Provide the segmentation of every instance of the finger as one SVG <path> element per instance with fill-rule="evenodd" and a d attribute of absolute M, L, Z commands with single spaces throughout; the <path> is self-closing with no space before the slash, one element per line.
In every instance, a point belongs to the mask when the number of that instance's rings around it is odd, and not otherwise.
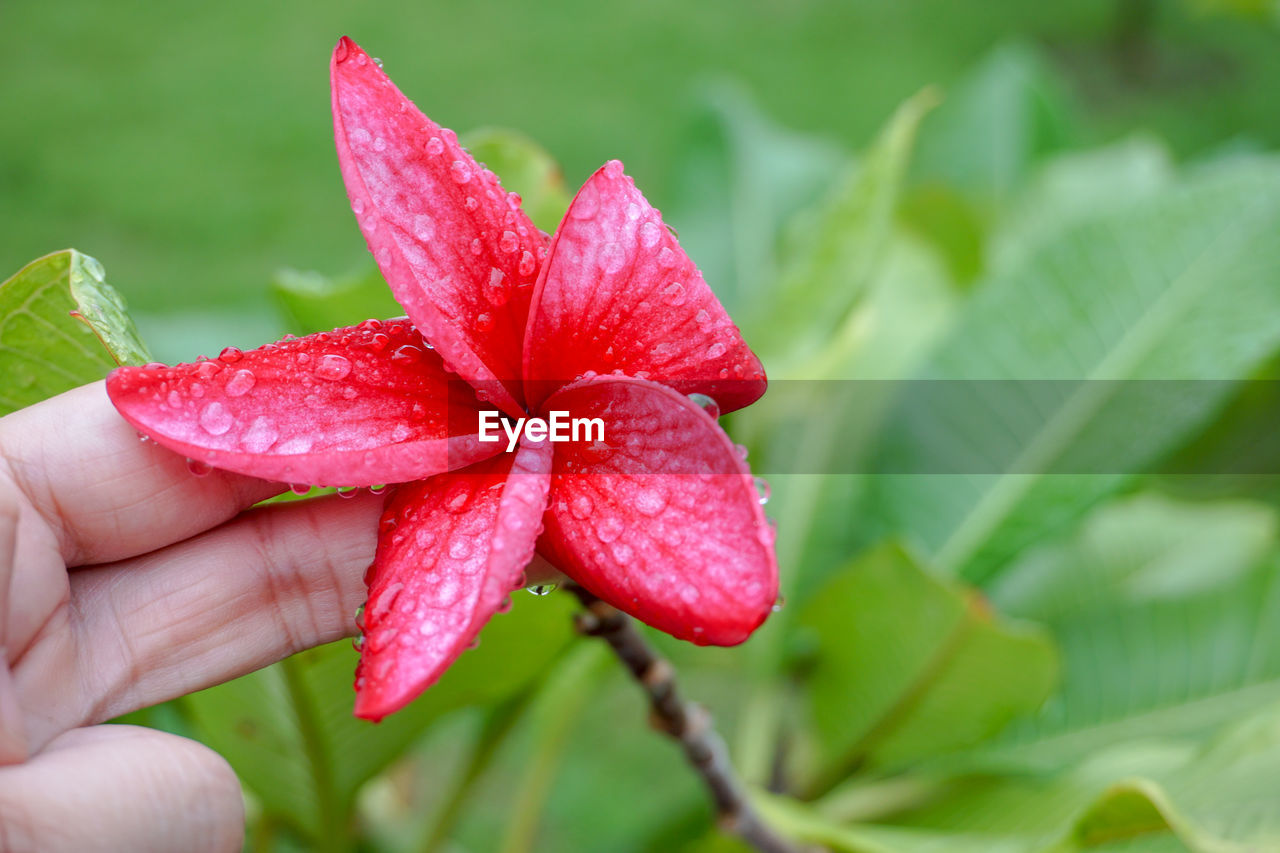
<path fill-rule="evenodd" d="M 200 744 L 167 733 L 131 726 L 101 726 L 64 733 L 26 764 L 0 769 L 0 849 L 87 853 L 127 850 L 143 853 L 178 850 L 216 853 L 239 850 L 243 839 L 243 801 L 239 782 L 223 758 Z"/>
<path fill-rule="evenodd" d="M 71 575 L 71 630 L 36 642 L 21 659 L 16 675 L 27 706 L 48 708 L 47 716 L 29 723 L 33 744 L 61 730 L 105 719 L 237 677 L 301 650 L 355 633 L 354 611 L 364 600 L 363 572 L 372 561 L 382 498 L 366 494 L 346 500 L 337 496 L 257 508 L 212 531 L 157 552 L 112 565 L 81 569 Z"/>
<path fill-rule="evenodd" d="M 25 733 L 20 707 L 9 667 L 10 652 L 7 648 L 0 647 L 0 766 L 23 761 L 27 753 Z M 4 490 L 0 490 L 0 619 L 6 619 L 9 613 L 9 589 L 16 557 L 17 531 L 19 509 L 14 495 Z M 5 637 L 5 632 L 0 625 L 0 637 Z"/>
<path fill-rule="evenodd" d="M 246 507 L 281 491 L 281 485 L 215 470 L 200 478 L 193 474 L 182 457 L 140 438 L 111 406 L 101 381 L 73 390 L 0 419 L 0 466 L 6 462 L 16 483 L 57 536 L 66 565 L 75 566 L 119 560 L 152 551 L 218 525 Z"/>

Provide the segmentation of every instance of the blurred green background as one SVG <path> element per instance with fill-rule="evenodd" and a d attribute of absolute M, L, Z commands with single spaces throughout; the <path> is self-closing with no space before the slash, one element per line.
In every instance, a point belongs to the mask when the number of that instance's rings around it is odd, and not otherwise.
<path fill-rule="evenodd" d="M 0 268 L 13 271 L 31 258 L 71 244 L 105 261 L 159 355 L 174 358 L 271 338 L 266 284 L 280 267 L 293 266 L 341 275 L 364 264 L 364 247 L 345 202 L 331 141 L 326 62 L 337 36 L 348 33 L 385 62 L 400 86 L 440 123 L 463 131 L 487 124 L 517 128 L 537 140 L 561 163 L 572 188 L 607 158 L 620 158 L 677 228 L 682 156 L 699 132 L 707 85 L 734 80 L 778 123 L 853 148 L 864 146 L 898 103 L 927 84 L 949 87 L 998 43 L 1021 39 L 1045 61 L 1080 117 L 1077 143 L 1098 142 L 1144 128 L 1163 138 L 1183 157 L 1235 142 L 1274 145 L 1280 138 L 1275 90 L 1280 64 L 1274 29 L 1210 4 L 1137 0 L 1033 4 L 1022 2 L 752 0 L 748 2 L 428 2 L 414 3 L 252 2 L 190 3 L 5 0 L 0 15 L 9 42 L 0 56 Z"/>
<path fill-rule="evenodd" d="M 173 361 L 392 312 L 347 207 L 330 140 L 327 57 L 338 34 L 354 36 L 433 118 L 460 131 L 508 126 L 548 149 L 570 191 L 603 160 L 619 157 L 673 226 L 770 370 L 771 393 L 726 425 L 771 479 L 785 606 L 741 649 L 699 649 L 655 635 L 695 698 L 709 705 L 759 806 L 786 835 L 853 853 L 1028 853 L 1280 850 L 1280 491 L 1274 435 L 1280 339 L 1280 22 L 1274 1 L 841 2 L 555 4 L 4 4 L 0 17 L 11 39 L 0 59 L 0 263 L 11 269 L 68 244 L 101 259 L 156 357 Z M 517 596 L 437 686 L 377 727 L 351 719 L 353 651 L 341 642 L 135 717 L 208 742 L 230 759 L 249 792 L 251 850 L 733 851 L 679 753 L 644 728 L 640 695 L 596 644 L 572 635 L 568 595 Z M 101 375 L 110 360 L 57 351 L 0 313 L 0 412 Z M 3 298 L 41 294 L 45 319 L 65 323 L 71 306 L 121 325 L 85 257 L 61 255 L 29 269 Z M 914 400 L 903 380 L 1122 380 L 1143 392 L 1171 378 L 1194 381 L 1185 400 L 1110 393 L 1108 382 L 1032 383 L 991 399 L 983 412 Z M 527 144 L 501 133 L 469 139 L 551 229 L 565 200 Z M 1016 467 L 967 476 L 912 475 L 969 451 L 1020 442 Z M 1103 474 L 1060 473 L 1102 450 L 1123 459 Z M 871 473 L 804 476 L 853 459 Z"/>

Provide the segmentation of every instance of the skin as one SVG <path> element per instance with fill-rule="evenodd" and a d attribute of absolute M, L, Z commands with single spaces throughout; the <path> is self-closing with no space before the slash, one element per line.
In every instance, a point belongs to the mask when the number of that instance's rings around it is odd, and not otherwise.
<path fill-rule="evenodd" d="M 243 831 L 243 803 L 239 783 L 224 759 L 200 744 L 154 730 L 101 723 L 116 716 L 231 679 L 304 649 L 356 633 L 353 614 L 366 595 L 361 576 L 373 557 L 381 498 L 367 494 L 250 508 L 283 488 L 276 484 L 218 471 L 197 479 L 182 458 L 140 438 L 114 411 L 98 382 L 0 419 L 0 731 L 0 851 L 240 850 Z"/>

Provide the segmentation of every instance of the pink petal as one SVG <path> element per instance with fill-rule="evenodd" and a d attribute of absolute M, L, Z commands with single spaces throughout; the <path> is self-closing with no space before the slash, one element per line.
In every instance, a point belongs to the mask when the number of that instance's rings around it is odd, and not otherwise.
<path fill-rule="evenodd" d="M 110 398 L 127 421 L 165 447 L 215 467 L 269 480 L 316 485 L 362 486 L 410 481 L 491 457 L 499 445 L 478 443 L 476 436 L 480 406 L 470 386 L 453 376 L 407 320 L 383 322 L 372 320 L 358 326 L 270 344 L 250 352 L 227 349 L 216 359 L 170 367 L 124 367 L 113 371 L 106 381 Z"/>
<path fill-rule="evenodd" d="M 336 46 L 331 63 L 332 98 L 336 143 L 341 169 L 356 217 L 372 253 L 394 294 L 423 335 L 434 344 L 448 364 L 492 402 L 515 416 L 521 414 L 524 391 L 520 388 L 522 344 L 532 289 L 546 251 L 546 238 L 524 214 L 517 196 L 508 196 L 493 173 L 482 167 L 458 144 L 454 132 L 439 127 L 418 110 L 356 43 L 345 37 Z"/>
<path fill-rule="evenodd" d="M 365 638 L 356 679 L 356 716 L 376 720 L 400 709 L 433 683 L 474 640 L 482 627 L 521 583 L 523 571 L 533 557 L 550 481 L 551 447 L 527 444 L 513 454 L 504 454 L 462 471 L 443 475 L 400 488 L 384 514 L 363 622 Z"/>
<path fill-rule="evenodd" d="M 559 386 L 591 372 L 602 375 L 619 373 L 660 382 L 685 393 L 699 392 L 713 397 L 725 413 L 749 404 L 763 395 L 767 381 L 762 367 L 692 261 L 616 160 L 598 170 L 579 191 L 558 230 L 536 290 L 524 352 L 524 370 L 528 400 L 534 409 Z"/>
<path fill-rule="evenodd" d="M 733 645 L 744 640 L 769 614 L 778 592 L 772 527 L 762 511 L 753 479 L 729 439 L 710 416 L 679 393 L 656 383 L 611 376 L 567 386 L 547 401 L 547 409 L 568 411 L 571 417 L 602 418 L 605 422 L 605 443 L 557 442 L 546 526 L 538 550 L 592 593 L 654 627 L 699 644 Z"/>

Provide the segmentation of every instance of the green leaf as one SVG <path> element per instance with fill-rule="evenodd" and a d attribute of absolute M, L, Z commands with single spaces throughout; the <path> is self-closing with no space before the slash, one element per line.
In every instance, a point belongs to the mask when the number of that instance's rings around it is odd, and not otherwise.
<path fill-rule="evenodd" d="M 913 174 L 921 181 L 958 187 L 982 204 L 994 204 L 1004 200 L 1038 159 L 1053 151 L 1061 150 L 1074 137 L 1070 107 L 1059 79 L 1034 49 L 1019 42 L 998 47 L 946 95 L 942 106 L 923 129 Z"/>
<path fill-rule="evenodd" d="M 775 376 L 814 379 L 836 377 L 799 367 L 822 351 L 840 327 L 848 325 L 851 311 L 866 295 L 887 254 L 893 234 L 893 218 L 919 123 L 936 102 L 936 94 L 927 90 L 902 103 L 861 162 L 844 176 L 821 205 L 801 216 L 791 225 L 778 283 L 768 299 L 759 304 L 758 315 L 748 326 L 749 336 L 762 352 L 784 362 L 773 368 Z"/>
<path fill-rule="evenodd" d="M 1025 546 L 1061 528 L 1203 427 L 1228 397 L 1230 383 L 1201 381 L 1245 378 L 1280 346 L 1280 292 L 1273 280 L 1280 263 L 1280 165 L 1273 160 L 1241 163 L 1208 172 L 1121 209 L 1069 226 L 1010 270 L 984 283 L 921 377 L 933 381 L 912 384 L 877 456 L 886 475 L 877 479 L 877 501 L 892 525 L 940 571 L 985 581 Z"/>
<path fill-rule="evenodd" d="M 679 228 L 681 243 L 695 260 L 725 307 L 736 317 L 770 295 L 778 276 L 778 234 L 784 222 L 822 197 L 845 158 L 839 148 L 827 140 L 794 132 L 771 121 L 739 84 L 721 80 L 700 88 L 695 113 L 685 134 L 671 191 L 674 201 L 667 209 L 667 221 Z"/>
<path fill-rule="evenodd" d="M 117 364 L 143 364 L 151 360 L 126 312 L 123 298 L 105 281 L 102 267 L 97 260 L 70 249 L 37 258 L 0 285 L 0 416 L 102 377 Z"/>
<path fill-rule="evenodd" d="M 1084 756 L 1129 740 L 1154 737 L 1199 738 L 1280 698 L 1280 564 L 1275 556 L 1277 519 L 1269 509 L 1240 502 L 1204 505 L 1178 504 L 1163 498 L 1142 496 L 1098 510 L 1071 544 L 1028 555 L 992 590 L 996 601 L 1010 612 L 1045 620 L 1061 647 L 1065 675 L 1061 690 L 1037 716 L 1014 725 L 1000 740 L 974 752 L 967 767 L 1047 770 L 1069 766 Z"/>
<path fill-rule="evenodd" d="M 189 707 L 204 741 L 222 753 L 261 800 L 264 813 L 281 816 L 306 836 L 321 837 L 327 832 L 343 834 L 359 786 L 400 757 L 421 734 L 443 716 L 457 709 L 500 704 L 534 685 L 560 655 L 572 637 L 569 596 L 536 599 L 519 594 L 511 611 L 494 619 L 483 632 L 481 646 L 461 657 L 437 683 L 405 709 L 375 725 L 352 716 L 353 695 L 351 685 L 356 656 L 345 641 L 304 652 L 282 663 L 189 697 Z"/>
<path fill-rule="evenodd" d="M 482 128 L 467 133 L 462 141 L 472 155 L 498 175 L 506 189 L 521 194 L 524 209 L 537 227 L 549 233 L 554 232 L 570 202 L 570 196 L 565 187 L 560 167 L 547 151 L 527 137 L 515 131 L 496 128 Z"/>
<path fill-rule="evenodd" d="M 404 315 L 404 310 L 394 299 L 382 275 L 376 267 L 371 267 L 366 273 L 339 279 L 330 279 L 316 272 L 304 272 L 288 269 L 280 271 L 272 281 L 272 291 L 294 334 L 304 335 L 354 324 L 370 318 L 384 319 Z"/>
<path fill-rule="evenodd" d="M 995 733 L 1014 716 L 1035 710 L 1052 689 L 1057 673 L 1056 655 L 1046 634 L 1031 627 L 1000 622 L 977 595 L 927 575 L 901 550 L 887 546 L 866 555 L 823 587 L 803 609 L 797 623 L 814 634 L 813 645 L 821 650 L 807 676 L 808 696 L 822 760 L 820 789 L 827 788 L 860 766 L 900 766 L 918 758 L 975 744 Z"/>

